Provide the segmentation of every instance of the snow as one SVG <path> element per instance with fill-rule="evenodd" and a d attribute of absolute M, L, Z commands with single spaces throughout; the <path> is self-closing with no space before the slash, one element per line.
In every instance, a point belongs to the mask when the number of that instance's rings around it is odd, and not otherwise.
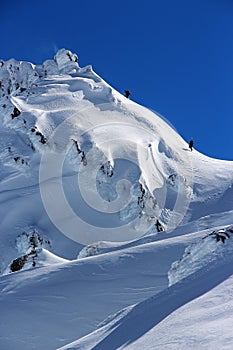
<path fill-rule="evenodd" d="M 232 253 L 232 240 L 230 239 L 233 231 L 232 228 L 227 228 L 223 230 L 214 231 L 196 241 L 186 248 L 183 256 L 180 260 L 173 262 L 171 268 L 168 272 L 169 285 L 176 283 L 180 280 L 200 269 L 208 264 L 213 263 L 222 259 L 228 252 Z M 225 241 L 229 238 L 229 242 Z"/>
<path fill-rule="evenodd" d="M 206 268 L 201 269 L 196 273 L 192 274 L 187 278 L 169 288 L 142 302 L 125 310 L 111 319 L 106 321 L 104 325 L 89 335 L 79 340 L 61 348 L 58 350 L 73 349 L 153 349 L 159 348 L 166 349 L 187 349 L 188 346 L 192 349 L 211 349 L 216 348 L 231 349 L 232 345 L 232 334 L 231 330 L 232 322 L 232 258 L 222 263 Z"/>
<path fill-rule="evenodd" d="M 38 66 L 12 59 L 6 62 L 0 61 L 0 143 L 2 151 L 0 157 L 0 211 L 1 215 L 0 266 L 0 296 L 1 302 L 0 325 L 0 348 L 13 350 L 94 349 L 205 349 L 232 349 L 232 288 L 233 162 L 213 159 L 201 154 L 196 150 L 190 151 L 187 144 L 169 123 L 159 115 L 121 95 L 95 73 L 91 66 L 80 68 L 77 55 L 63 48 L 51 59 Z M 158 233 L 158 221 L 162 230 Z"/>

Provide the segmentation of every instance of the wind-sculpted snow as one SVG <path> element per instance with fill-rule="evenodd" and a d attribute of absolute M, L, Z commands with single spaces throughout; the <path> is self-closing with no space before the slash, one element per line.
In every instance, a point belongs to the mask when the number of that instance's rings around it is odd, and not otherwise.
<path fill-rule="evenodd" d="M 43 202 L 50 217 L 60 231 L 72 239 L 82 243 L 87 243 L 103 239 L 113 241 L 119 241 L 133 239 L 146 233 L 154 226 L 164 209 L 168 190 L 174 193 L 174 202 L 168 206 L 170 212 L 164 225 L 168 229 L 174 229 L 183 218 L 186 212 L 191 197 L 192 175 L 187 171 L 190 167 L 189 157 L 183 159 L 182 170 L 178 170 L 179 164 L 165 155 L 158 159 L 158 131 L 149 129 L 144 123 L 141 116 L 141 123 L 135 120 L 133 110 L 139 116 L 145 112 L 142 107 L 137 106 L 127 113 L 118 110 L 113 111 L 106 105 L 97 107 L 93 106 L 82 109 L 59 125 L 49 140 L 49 145 L 43 154 L 40 166 L 40 186 Z M 76 197 L 77 211 L 75 212 L 68 202 L 68 189 L 64 193 L 64 187 L 60 180 L 54 186 L 54 195 L 48 194 L 47 188 L 52 178 L 62 179 L 65 185 L 66 159 L 69 155 L 70 148 L 74 146 L 73 141 L 77 142 L 79 155 L 85 160 L 78 170 L 78 184 Z M 99 191 L 101 183 L 100 181 L 97 188 L 96 182 L 100 170 L 109 161 L 112 165 L 112 176 L 105 175 L 109 178 L 108 184 L 115 188 L 117 196 L 112 200 L 101 197 Z M 175 192 L 167 186 L 166 180 L 171 173 L 181 173 L 176 177 L 180 188 L 175 197 Z M 161 132 L 173 134 L 173 142 L 175 142 L 176 133 L 160 119 Z M 69 222 L 61 219 L 59 211 L 64 212 L 64 217 L 69 218 Z M 86 218 L 81 217 L 83 212 L 93 220 L 87 223 Z M 141 195 L 135 188 L 141 186 Z M 51 202 L 55 196 L 60 199 L 55 202 Z M 176 141 L 181 143 L 180 149 L 183 145 L 178 136 Z M 156 116 L 151 115 L 147 112 L 148 119 Z M 70 127 L 70 125 L 77 125 L 76 129 Z M 124 225 L 126 217 L 129 223 Z M 135 205 L 129 204 L 133 200 Z M 120 224 L 119 219 L 124 223 Z"/>
<path fill-rule="evenodd" d="M 2 300 L 0 330 L 4 337 L 0 339 L 0 348 L 15 350 L 39 349 L 53 350 L 96 330 L 97 324 L 110 315 L 117 313 L 118 320 L 129 311 L 134 313 L 133 305 L 155 295 L 156 303 L 148 304 L 152 307 L 159 304 L 156 294 L 160 292 L 164 302 L 155 319 L 145 307 L 151 322 L 138 327 L 134 336 L 133 326 L 128 333 L 132 339 L 150 331 L 150 326 L 156 325 L 172 312 L 208 290 L 205 286 L 196 293 L 186 295 L 182 288 L 187 292 L 189 275 L 195 275 L 195 281 L 203 281 L 201 272 L 206 264 L 217 266 L 222 254 L 228 254 L 231 249 L 231 236 L 224 242 L 215 234 L 202 239 L 214 230 L 220 235 L 219 229 L 233 224 L 233 162 L 211 159 L 194 150 L 190 151 L 187 144 L 164 118 L 126 98 L 116 91 L 92 70 L 90 65 L 83 68 L 79 67 L 77 55 L 63 48 L 51 59 L 39 66 L 26 62 L 19 62 L 12 59 L 6 62 L 0 61 L 0 213 L 1 217 L 0 266 L 2 276 L 0 282 Z M 116 345 L 131 340 L 123 334 L 121 343 L 116 338 L 122 334 L 116 330 L 106 343 L 108 350 Z M 206 274 L 206 287 L 214 287 L 212 276 Z M 172 302 L 174 289 L 180 297 Z M 80 344 L 90 350 L 90 345 L 81 340 Z M 168 289 L 168 270 L 170 283 L 177 287 Z M 225 275 L 230 271 L 222 264 Z M 131 326 L 127 321 L 121 325 Z M 165 308 L 168 300 L 171 307 Z M 122 313 L 118 310 L 129 307 Z"/>
<path fill-rule="evenodd" d="M 62 49 L 55 55 L 54 60 L 48 60 L 39 67 L 28 63 L 21 73 L 21 62 L 2 63 L 2 70 L 11 76 L 11 81 L 17 81 L 27 74 L 34 77 L 29 79 L 24 91 L 13 89 L 8 96 L 8 102 L 4 112 L 4 123 L 9 134 L 16 131 L 19 139 L 23 140 L 26 148 L 24 152 L 13 141 L 9 142 L 8 156 L 3 159 L 12 159 L 10 166 L 18 171 L 23 182 L 22 174 L 28 177 L 27 182 L 39 187 L 43 208 L 54 226 L 54 231 L 58 230 L 67 237 L 81 244 L 86 244 L 102 240 L 118 241 L 131 240 L 149 233 L 155 233 L 159 230 L 173 231 L 181 222 L 189 217 L 189 203 L 194 199 L 199 202 L 201 197 L 196 197 L 199 184 L 193 184 L 193 154 L 188 153 L 187 145 L 171 126 L 159 116 L 145 108 L 125 99 L 93 72 L 91 67 L 79 68 L 77 56 L 69 51 Z M 101 168 L 110 163 L 112 168 L 112 176 L 100 172 Z M 15 112 L 10 114 L 10 104 Z M 12 76 L 11 71 L 21 74 Z M 232 181 L 226 177 L 228 184 Z M 28 222 L 27 226 L 31 227 L 32 223 Z"/>
<path fill-rule="evenodd" d="M 208 215 L 208 210 L 218 197 L 215 193 L 218 185 L 219 199 L 223 195 L 226 188 L 231 186 L 232 177 L 223 173 L 222 169 L 233 167 L 229 163 L 211 160 L 213 171 L 208 174 L 211 186 L 206 181 L 206 172 L 201 174 L 202 169 L 209 166 L 209 158 L 198 155 L 200 159 L 193 167 L 193 162 L 198 161 L 194 151 L 191 156 L 185 143 L 171 126 L 156 114 L 124 98 L 95 74 L 90 66 L 79 68 L 77 56 L 69 51 L 61 49 L 52 60 L 48 60 L 40 66 L 13 60 L 1 63 L 0 75 L 1 79 L 3 124 L 1 129 L 4 151 L 1 157 L 3 168 L 1 175 L 6 181 L 2 188 L 12 190 L 11 198 L 16 196 L 17 189 L 32 186 L 33 190 L 27 190 L 31 203 L 35 202 L 32 219 L 27 204 L 20 199 L 14 206 L 22 208 L 23 224 L 19 223 L 18 215 L 12 215 L 6 226 L 9 231 L 16 227 L 16 236 L 33 227 L 43 232 L 51 238 L 55 237 L 59 232 L 79 243 L 86 244 L 104 240 L 117 241 L 128 241 L 149 233 L 155 233 L 159 230 L 173 231 L 179 224 L 198 214 L 189 209 L 198 205 L 205 205 L 205 201 L 212 201 L 204 209 Z M 40 227 L 37 213 L 45 210 L 43 217 L 44 225 Z M 104 169 L 110 163 L 112 174 L 108 174 Z M 3 213 L 7 220 L 7 205 Z M 199 192 L 205 186 L 205 192 Z"/>
<path fill-rule="evenodd" d="M 23 117 L 27 136 L 32 149 L 42 155 L 40 162 L 40 188 L 43 204 L 49 217 L 57 228 L 69 238 L 84 244 L 100 240 L 119 241 L 133 239 L 149 232 L 156 232 L 155 224 L 160 217 L 163 229 L 172 230 L 181 222 L 187 210 L 192 193 L 192 173 L 187 171 L 191 166 L 189 155 L 185 152 L 182 161 L 182 169 L 179 168 L 178 154 L 174 149 L 173 153 L 161 152 L 160 145 L 163 135 L 170 135 L 170 145 L 167 149 L 183 148 L 185 144 L 175 131 L 158 116 L 142 107 L 136 105 L 124 106 L 122 102 L 107 84 L 100 80 L 90 69 L 86 70 L 88 78 L 85 77 L 85 70 L 81 70 L 82 77 L 79 77 L 79 68 L 74 57 L 63 50 L 55 56 L 55 60 L 42 65 L 46 75 L 40 82 L 36 91 L 31 96 L 15 96 L 11 99 L 22 117 L 9 127 L 18 129 Z M 166 198 L 169 192 L 176 192 L 166 184 L 171 172 L 175 173 L 178 190 L 171 203 L 165 208 Z M 103 177 L 98 179 L 100 168 L 111 161 L 113 173 L 107 184 Z M 55 66 L 61 74 L 65 68 L 73 66 L 77 69 L 69 71 L 72 77 L 56 77 Z M 74 192 L 75 171 L 78 178 L 78 184 Z M 75 161 L 74 150 L 74 142 L 77 152 Z M 17 156 L 17 160 L 21 161 L 21 156 Z M 62 64 L 68 60 L 69 65 Z M 75 201 L 72 193 L 76 193 Z M 29 124 L 26 118 L 30 116 Z M 104 101 L 109 103 L 99 104 Z"/>

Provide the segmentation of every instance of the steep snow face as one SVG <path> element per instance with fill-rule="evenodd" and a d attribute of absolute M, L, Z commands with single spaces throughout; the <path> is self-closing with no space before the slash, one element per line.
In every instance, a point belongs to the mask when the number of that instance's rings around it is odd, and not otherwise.
<path fill-rule="evenodd" d="M 17 256 L 15 240 L 18 235 L 35 229 L 51 242 L 49 249 L 54 253 L 69 259 L 76 257 L 79 250 L 84 245 L 98 241 L 126 241 L 165 230 L 172 231 L 180 224 L 219 211 L 232 209 L 232 162 L 214 160 L 204 156 L 195 151 L 191 153 L 186 144 L 173 128 L 157 115 L 120 95 L 99 77 L 90 66 L 79 68 L 77 55 L 62 48 L 52 60 L 48 60 L 40 66 L 13 60 L 6 62 L 1 61 L 0 73 L 1 89 L 0 101 L 1 117 L 0 127 L 2 151 L 0 160 L 1 164 L 1 214 L 4 220 L 1 224 L 2 238 L 0 245 L 2 270 Z"/>

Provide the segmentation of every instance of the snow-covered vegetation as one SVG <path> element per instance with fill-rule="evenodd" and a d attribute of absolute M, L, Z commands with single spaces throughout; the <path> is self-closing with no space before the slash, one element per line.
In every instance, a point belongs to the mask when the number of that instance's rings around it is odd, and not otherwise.
<path fill-rule="evenodd" d="M 233 311 L 232 297 L 233 249 L 233 162 L 209 158 L 195 150 L 191 152 L 187 144 L 170 124 L 160 116 L 126 98 L 111 87 L 94 72 L 91 66 L 80 68 L 77 55 L 63 48 L 51 59 L 38 66 L 12 59 L 6 62 L 0 61 L 0 202 L 1 219 L 0 228 L 0 298 L 1 302 L 0 325 L 0 349 L 9 350 L 97 349 L 110 350 L 123 348 L 132 349 L 231 349 L 233 340 L 231 334 Z"/>

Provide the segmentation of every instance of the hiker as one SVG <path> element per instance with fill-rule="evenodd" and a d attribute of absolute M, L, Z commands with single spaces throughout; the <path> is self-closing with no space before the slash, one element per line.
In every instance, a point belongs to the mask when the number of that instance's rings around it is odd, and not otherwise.
<path fill-rule="evenodd" d="M 130 94 L 130 91 L 129 90 L 125 90 L 124 93 L 125 93 L 125 97 L 128 98 L 129 98 Z"/>
<path fill-rule="evenodd" d="M 194 141 L 191 139 L 189 143 L 189 147 L 192 152 L 193 144 L 194 146 Z"/>

